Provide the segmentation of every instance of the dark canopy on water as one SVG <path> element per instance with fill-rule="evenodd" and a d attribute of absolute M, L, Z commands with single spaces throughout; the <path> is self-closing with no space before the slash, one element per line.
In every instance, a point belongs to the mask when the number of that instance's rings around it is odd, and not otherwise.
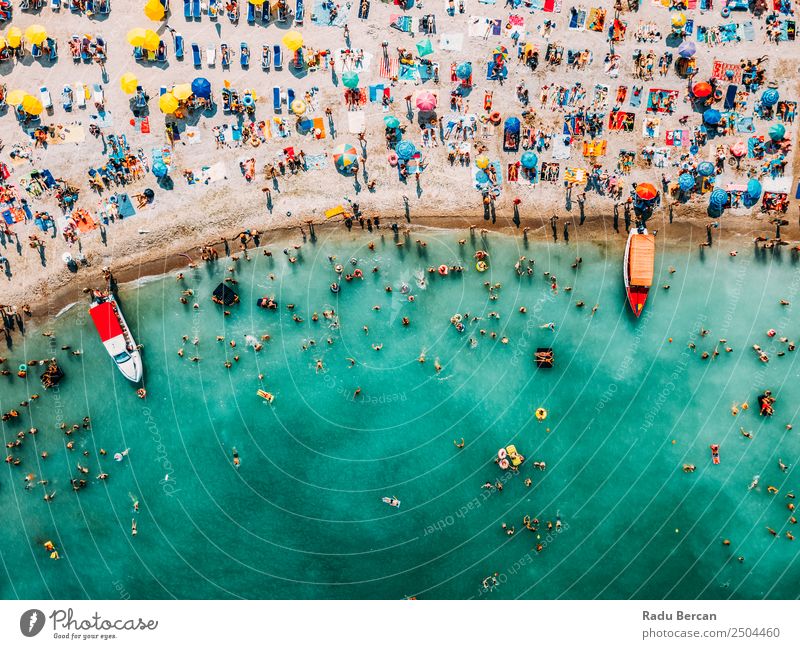
<path fill-rule="evenodd" d="M 236 292 L 223 283 L 220 283 L 213 292 L 213 297 L 226 306 L 232 305 L 238 301 L 238 296 Z"/>

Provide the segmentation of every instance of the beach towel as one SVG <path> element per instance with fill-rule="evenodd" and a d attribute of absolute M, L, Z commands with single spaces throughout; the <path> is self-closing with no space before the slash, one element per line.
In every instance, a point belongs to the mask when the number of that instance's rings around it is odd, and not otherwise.
<path fill-rule="evenodd" d="M 648 138 L 659 138 L 660 133 L 661 118 L 649 117 L 643 120 L 642 129 L 642 136 Z"/>
<path fill-rule="evenodd" d="M 764 136 L 754 136 L 749 138 L 748 139 L 747 146 L 748 150 L 748 154 L 747 154 L 749 158 L 763 158 L 763 149 L 761 156 L 757 155 L 755 149 L 758 144 L 763 144 L 764 140 Z"/>
<path fill-rule="evenodd" d="M 399 76 L 399 59 L 396 57 L 383 58 L 382 56 L 379 72 L 380 77 L 390 79 Z"/>
<path fill-rule="evenodd" d="M 635 108 L 641 105 L 642 94 L 642 90 L 640 87 L 636 93 L 636 86 L 634 89 L 630 96 L 630 101 L 629 99 L 630 106 Z"/>
<path fill-rule="evenodd" d="M 584 185 L 588 180 L 588 174 L 587 170 L 581 168 L 565 167 L 564 178 L 564 182 L 570 184 Z"/>
<path fill-rule="evenodd" d="M 439 42 L 439 49 L 447 51 L 462 51 L 463 47 L 463 41 L 464 35 L 461 33 L 444 33 L 440 35 Z"/>
<path fill-rule="evenodd" d="M 744 38 L 748 41 L 753 41 L 755 35 L 754 31 L 754 27 L 752 21 L 747 21 L 742 25 Z"/>
<path fill-rule="evenodd" d="M 735 122 L 736 131 L 740 133 L 751 133 L 755 132 L 754 121 L 752 117 L 738 117 Z"/>
<path fill-rule="evenodd" d="M 667 130 L 666 133 L 665 138 L 667 146 L 681 147 L 683 144 L 683 131 L 680 129 L 675 129 L 673 130 Z"/>
<path fill-rule="evenodd" d="M 348 18 L 352 7 L 351 3 L 343 3 L 338 5 L 338 13 L 335 19 L 331 22 L 330 17 L 329 3 L 322 0 L 315 0 L 312 13 L 312 21 L 317 24 L 325 26 L 333 26 L 342 27 L 348 22 Z"/>
<path fill-rule="evenodd" d="M 390 16 L 389 26 L 402 32 L 410 32 L 414 31 L 413 27 L 414 27 L 413 17 L 400 14 L 394 14 Z"/>
<path fill-rule="evenodd" d="M 201 169 L 201 177 L 204 184 L 208 184 L 227 179 L 227 171 L 224 162 L 219 162 Z"/>
<path fill-rule="evenodd" d="M 366 130 L 366 118 L 364 110 L 352 111 L 348 112 L 348 132 L 352 134 L 360 134 Z"/>
<path fill-rule="evenodd" d="M 653 153 L 653 166 L 659 168 L 663 168 L 667 166 L 669 162 L 670 158 L 670 148 L 666 147 L 660 147 L 655 149 Z"/>
<path fill-rule="evenodd" d="M 506 65 L 504 63 L 499 72 L 493 74 L 494 63 L 490 61 L 491 62 L 487 62 L 487 80 L 496 80 L 500 78 L 506 79 L 508 75 L 508 70 Z"/>
<path fill-rule="evenodd" d="M 675 107 L 675 103 L 679 95 L 679 91 L 675 90 L 657 89 L 650 89 L 648 96 L 647 109 L 647 113 L 672 113 Z M 670 104 L 668 98 L 672 100 Z"/>
<path fill-rule="evenodd" d="M 106 111 L 90 114 L 90 118 L 94 124 L 101 128 L 108 128 L 113 126 L 113 119 L 110 111 Z"/>
<path fill-rule="evenodd" d="M 733 84 L 729 84 L 727 88 L 725 97 L 724 102 L 724 109 L 729 110 L 735 108 L 735 103 L 736 95 L 738 91 L 738 86 Z"/>
<path fill-rule="evenodd" d="M 308 170 L 325 170 L 328 166 L 328 157 L 324 154 L 306 154 L 306 166 Z"/>
<path fill-rule="evenodd" d="M 571 154 L 570 141 L 570 137 L 557 137 L 552 140 L 552 158 L 558 160 L 564 160 L 569 159 Z"/>
<path fill-rule="evenodd" d="M 569 29 L 574 30 L 583 30 L 585 26 L 586 18 L 587 14 L 585 10 L 581 9 L 577 9 L 573 7 L 570 11 L 571 13 L 569 24 Z"/>
<path fill-rule="evenodd" d="M 721 24 L 718 29 L 719 31 L 720 42 L 730 42 L 739 41 L 742 39 L 739 35 L 738 24 L 734 23 L 727 23 L 725 24 Z"/>
<path fill-rule="evenodd" d="M 469 16 L 468 36 L 473 37 L 483 37 L 486 33 L 491 21 L 485 17 L 474 15 Z"/>
<path fill-rule="evenodd" d="M 132 216 L 136 214 L 136 211 L 127 193 L 116 193 L 115 195 L 118 215 L 123 218 Z"/>
<path fill-rule="evenodd" d="M 480 190 L 492 186 L 485 171 L 478 168 L 472 164 L 471 169 L 473 186 L 477 187 Z M 493 161 L 489 163 L 496 175 L 497 187 L 499 187 L 503 184 L 502 167 L 500 161 Z"/>
<path fill-rule="evenodd" d="M 742 77 L 742 71 L 739 63 L 728 63 L 716 60 L 714 60 L 712 68 L 712 77 L 721 81 L 728 81 L 736 84 L 741 83 Z M 732 78 L 728 76 L 728 73 L 732 74 Z"/>
<path fill-rule="evenodd" d="M 508 20 L 503 23 L 503 35 L 506 37 L 512 37 L 516 34 L 521 38 L 525 33 L 525 20 L 523 16 L 512 14 L 508 16 Z"/>

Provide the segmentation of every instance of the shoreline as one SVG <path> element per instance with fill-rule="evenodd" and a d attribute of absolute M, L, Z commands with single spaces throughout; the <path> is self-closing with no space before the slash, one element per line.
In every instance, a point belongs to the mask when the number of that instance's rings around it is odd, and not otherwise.
<path fill-rule="evenodd" d="M 34 289 L 35 296 L 17 297 L 17 304 L 29 304 L 34 314 L 25 322 L 34 327 L 62 316 L 83 299 L 83 287 L 102 285 L 102 261 L 93 249 L 89 266 L 81 267 L 76 274 L 49 275 L 41 287 Z M 525 237 L 523 227 L 531 228 L 527 235 L 529 243 L 553 244 L 549 229 L 549 219 L 541 215 L 538 225 L 528 216 L 519 228 L 512 223 L 510 218 L 499 218 L 495 224 L 486 221 L 446 215 L 417 217 L 409 225 L 402 216 L 382 219 L 380 228 L 371 232 L 363 229 L 363 237 L 393 236 L 390 223 L 399 223 L 401 234 L 407 226 L 412 235 L 433 230 L 448 232 L 468 231 L 471 225 L 487 229 L 489 235 L 496 234 L 511 237 Z M 196 234 L 175 240 L 167 252 L 148 250 L 144 253 L 131 254 L 110 266 L 119 287 L 127 286 L 144 278 L 161 279 L 173 271 L 188 268 L 187 256 L 192 259 L 208 237 Z M 693 250 L 697 242 L 705 240 L 705 221 L 700 217 L 669 223 L 664 209 L 648 220 L 649 229 L 658 231 L 662 249 L 686 248 L 687 252 Z M 613 231 L 613 217 L 587 214 L 585 224 L 579 225 L 577 215 L 571 214 L 571 238 L 567 245 L 610 245 L 622 250 L 626 241 L 623 218 L 619 224 L 619 234 Z M 764 223 L 756 218 L 734 217 L 737 221 L 727 221 L 714 231 L 714 243 L 719 245 L 752 243 L 752 236 L 764 233 Z M 294 236 L 303 237 L 303 242 L 313 243 L 308 235 L 297 232 L 302 226 L 305 232 L 308 225 L 304 222 L 297 225 L 277 225 L 261 232 L 261 246 L 249 250 L 265 249 L 274 244 L 289 241 Z M 341 229 L 342 222 L 312 222 L 314 230 L 343 235 L 350 233 Z M 562 216 L 559 221 L 559 240 L 554 245 L 565 245 L 561 235 L 561 225 L 566 219 Z M 234 241 L 238 232 L 231 231 L 224 236 L 229 242 Z M 352 232 L 358 237 L 357 221 Z M 222 247 L 221 236 L 214 247 Z M 75 277 L 81 275 L 80 283 Z"/>

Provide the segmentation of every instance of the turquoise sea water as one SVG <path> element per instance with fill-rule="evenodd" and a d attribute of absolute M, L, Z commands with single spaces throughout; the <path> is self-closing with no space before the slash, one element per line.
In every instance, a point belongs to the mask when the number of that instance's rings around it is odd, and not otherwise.
<path fill-rule="evenodd" d="M 797 484 L 800 387 L 795 353 L 779 357 L 781 335 L 795 340 L 800 272 L 790 255 L 727 254 L 727 249 L 658 250 L 655 283 L 643 317 L 635 322 L 624 303 L 619 246 L 523 244 L 519 239 L 470 240 L 460 248 L 457 233 L 428 233 L 428 248 L 397 247 L 388 231 L 384 236 L 339 236 L 303 246 L 298 264 L 290 264 L 277 243 L 270 259 L 258 253 L 235 264 L 241 301 L 227 318 L 208 298 L 233 261 L 187 270 L 183 285 L 172 276 L 121 290 L 124 313 L 144 351 L 147 400 L 140 400 L 103 351 L 82 304 L 52 323 L 54 343 L 33 331 L 15 339 L 8 366 L 57 352 L 68 375 L 57 391 L 43 392 L 36 378 L 0 377 L 0 410 L 21 409 L 21 419 L 2 423 L 5 442 L 34 425 L 40 432 L 12 452 L 24 462 L 0 468 L 0 595 L 4 598 L 401 598 L 797 598 L 800 544 L 782 536 L 791 526 L 786 496 Z M 366 275 L 331 294 L 332 254 L 347 267 L 354 256 Z M 493 461 L 498 449 L 510 443 L 528 458 L 518 476 L 503 472 Z M 413 275 L 428 266 L 461 261 L 468 271 L 446 277 L 429 276 L 423 291 Z M 93 428 L 73 434 L 76 449 L 68 452 L 59 422 L 78 423 L 89 414 Z M 41 488 L 23 489 L 28 471 L 48 480 L 58 497 L 47 505 Z M 756 398 L 766 387 L 777 396 L 775 417 L 759 417 Z M 538 346 L 553 347 L 557 361 L 553 369 L 536 369 L 531 356 Z M 69 485 L 79 462 L 90 468 L 89 485 L 76 496 Z M 491 252 L 489 273 L 477 274 L 471 254 L 484 246 Z M 536 260 L 534 275 L 517 277 L 512 266 L 520 254 Z M 449 321 L 454 313 L 483 317 L 459 334 Z M 254 301 L 265 294 L 277 297 L 279 311 L 259 310 Z M 259 354 L 247 345 L 246 336 L 271 335 Z M 521 524 L 525 514 L 540 518 L 539 539 Z M 52 562 L 41 543 L 51 538 L 62 558 Z M 711 465 L 710 443 L 721 444 L 721 465 Z M 750 346 L 759 343 L 772 359 L 763 365 Z M 330 329 L 324 309 L 335 309 L 341 327 Z M 562 530 L 548 535 L 544 522 L 560 517 Z M 183 287 L 195 290 L 188 307 L 177 301 Z M 261 386 L 276 395 L 272 405 L 255 396 Z M 35 391 L 42 397 L 26 409 L 17 404 Z M 480 582 L 495 572 L 498 585 L 487 592 Z M 500 480 L 503 492 L 481 490 L 481 484 Z M 385 495 L 401 499 L 399 510 L 380 502 Z M 503 284 L 492 301 L 484 281 Z M 85 351 L 79 358 L 60 351 L 61 344 Z M 400 292 L 402 282 L 411 284 L 414 303 Z M 127 447 L 131 454 L 119 464 L 111 456 Z M 539 405 L 550 413 L 543 423 L 533 417 Z M 554 294 L 545 270 L 557 276 L 559 291 Z M 233 446 L 243 461 L 238 471 L 231 464 Z M 752 406 L 732 416 L 733 402 Z M 757 490 L 747 491 L 755 474 L 762 476 Z M 694 474 L 681 471 L 684 462 L 697 465 Z M 517 529 L 511 537 L 501 528 L 503 522 Z M 287 303 L 304 321 L 293 322 Z M 703 361 L 717 345 L 722 354 Z M 135 515 L 139 536 L 129 533 Z M 778 458 L 792 467 L 781 473 Z"/>

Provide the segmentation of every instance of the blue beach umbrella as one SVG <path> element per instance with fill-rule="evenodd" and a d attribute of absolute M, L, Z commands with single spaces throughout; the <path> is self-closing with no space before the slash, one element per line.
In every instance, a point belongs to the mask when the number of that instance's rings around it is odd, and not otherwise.
<path fill-rule="evenodd" d="M 526 151 L 521 158 L 521 164 L 523 168 L 528 169 L 534 169 L 538 162 L 538 156 L 531 151 Z"/>
<path fill-rule="evenodd" d="M 424 57 L 428 55 L 433 53 L 433 47 L 430 39 L 425 39 L 416 44 L 416 48 L 420 57 Z"/>
<path fill-rule="evenodd" d="M 710 198 L 710 205 L 718 209 L 722 209 L 726 204 L 728 200 L 728 195 L 726 191 L 721 189 L 716 189 L 711 192 Z"/>
<path fill-rule="evenodd" d="M 755 202 L 761 196 L 762 190 L 762 185 L 757 179 L 753 178 L 748 181 L 746 193 Z"/>
<path fill-rule="evenodd" d="M 386 128 L 393 129 L 398 127 L 400 123 L 399 119 L 394 116 L 388 116 L 384 118 L 384 121 Z"/>
<path fill-rule="evenodd" d="M 709 177 L 714 175 L 716 170 L 714 164 L 708 161 L 704 161 L 699 164 L 697 168 L 698 174 L 704 177 Z"/>
<path fill-rule="evenodd" d="M 684 173 L 680 175 L 678 180 L 680 189 L 683 191 L 689 191 L 694 188 L 695 184 L 695 180 L 693 176 L 689 173 Z"/>
<path fill-rule="evenodd" d="M 161 160 L 156 160 L 152 165 L 151 169 L 155 177 L 162 178 L 166 176 L 168 172 L 168 169 L 165 163 Z"/>
<path fill-rule="evenodd" d="M 398 157 L 403 160 L 408 160 L 412 158 L 416 153 L 416 149 L 415 145 L 411 142 L 407 140 L 403 140 L 398 143 L 395 150 Z"/>
<path fill-rule="evenodd" d="M 359 86 L 359 78 L 358 74 L 352 71 L 348 71 L 343 73 L 342 78 L 342 83 L 346 88 L 353 89 Z"/>
<path fill-rule="evenodd" d="M 485 171 L 481 170 L 477 170 L 475 178 L 477 184 L 484 184 L 489 182 L 489 178 Z"/>
<path fill-rule="evenodd" d="M 461 80 L 465 80 L 469 78 L 472 74 L 472 64 L 469 62 L 463 62 L 458 65 L 456 69 L 456 74 L 457 78 Z"/>
<path fill-rule="evenodd" d="M 678 53 L 680 57 L 685 58 L 691 58 L 696 52 L 696 46 L 692 41 L 685 40 L 678 46 Z"/>
<path fill-rule="evenodd" d="M 706 110 L 703 114 L 703 121 L 710 125 L 717 125 L 721 120 L 721 112 L 715 109 L 711 108 Z"/>
<path fill-rule="evenodd" d="M 200 98 L 210 99 L 211 93 L 211 84 L 207 79 L 200 77 L 193 79 L 191 85 L 191 89 L 193 94 Z"/>
<path fill-rule="evenodd" d="M 783 124 L 778 123 L 770 127 L 768 133 L 771 139 L 774 141 L 782 140 L 785 135 L 785 128 Z"/>
<path fill-rule="evenodd" d="M 765 90 L 762 94 L 761 98 L 761 102 L 764 106 L 768 107 L 772 107 L 778 102 L 779 98 L 778 90 L 771 88 Z"/>

